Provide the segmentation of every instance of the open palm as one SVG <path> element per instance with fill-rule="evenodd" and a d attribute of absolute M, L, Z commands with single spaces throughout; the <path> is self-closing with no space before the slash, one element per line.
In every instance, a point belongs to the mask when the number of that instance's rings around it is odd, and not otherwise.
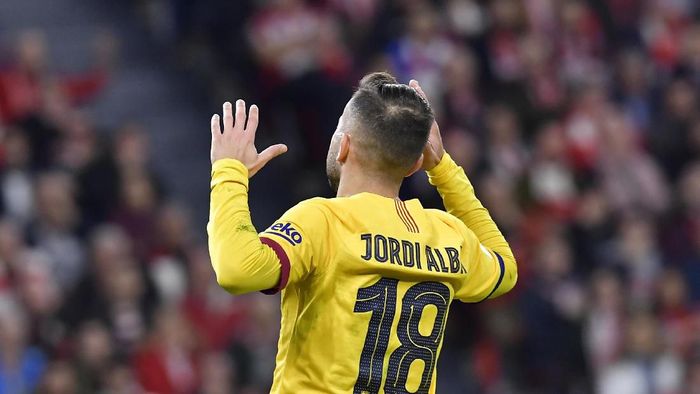
<path fill-rule="evenodd" d="M 221 127 L 221 122 L 218 114 L 212 115 L 211 122 L 212 143 L 210 156 L 212 164 L 217 160 L 229 158 L 242 162 L 248 168 L 249 178 L 254 175 L 271 160 L 287 151 L 287 146 L 283 144 L 275 144 L 258 153 L 254 143 L 259 120 L 259 108 L 255 105 L 251 105 L 248 113 L 246 116 L 246 105 L 244 101 L 239 99 L 236 103 L 235 120 L 231 103 L 226 101 L 223 106 L 223 133 Z"/>

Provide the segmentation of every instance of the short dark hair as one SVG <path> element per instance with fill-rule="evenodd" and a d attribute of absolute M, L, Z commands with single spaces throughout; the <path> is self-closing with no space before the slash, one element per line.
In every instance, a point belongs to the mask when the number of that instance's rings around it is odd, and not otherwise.
<path fill-rule="evenodd" d="M 368 164 L 376 165 L 377 169 L 402 178 L 420 156 L 426 144 L 434 116 L 428 102 L 419 95 L 416 90 L 404 84 L 399 84 L 391 74 L 384 72 L 374 72 L 363 77 L 350 102 L 350 112 L 353 124 L 357 126 L 359 141 L 363 146 Z"/>

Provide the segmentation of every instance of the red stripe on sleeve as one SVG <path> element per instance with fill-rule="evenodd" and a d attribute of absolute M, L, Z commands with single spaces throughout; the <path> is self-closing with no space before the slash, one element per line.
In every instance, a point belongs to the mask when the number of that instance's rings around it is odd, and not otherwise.
<path fill-rule="evenodd" d="M 270 247 L 276 254 L 280 261 L 280 265 L 281 271 L 279 283 L 276 287 L 262 291 L 262 293 L 272 295 L 270 294 L 275 294 L 285 288 L 288 282 L 290 270 L 290 262 L 288 257 L 285 251 L 282 246 L 275 241 L 269 238 L 265 237 L 260 237 L 261 242 L 266 245 Z"/>

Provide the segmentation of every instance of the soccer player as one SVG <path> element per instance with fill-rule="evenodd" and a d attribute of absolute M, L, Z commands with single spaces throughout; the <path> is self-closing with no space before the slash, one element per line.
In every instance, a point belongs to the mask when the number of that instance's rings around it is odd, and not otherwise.
<path fill-rule="evenodd" d="M 332 187 L 337 191 L 337 198 L 314 198 L 299 203 L 259 235 L 251 222 L 248 200 L 249 179 L 270 160 L 286 151 L 285 145 L 274 145 L 259 153 L 253 144 L 260 110 L 253 104 L 247 115 L 244 101 L 236 101 L 235 117 L 230 102 L 223 105 L 223 132 L 218 114 L 211 119 L 212 143 L 212 171 L 210 217 L 208 228 L 210 254 L 219 285 L 233 294 L 261 291 L 268 293 L 281 292 L 281 328 L 272 393 L 435 393 L 436 369 L 451 300 L 478 302 L 504 294 L 516 284 L 517 266 L 508 244 L 479 200 L 463 170 L 444 151 L 438 127 L 423 90 L 415 80 L 404 86 L 386 72 L 366 75 L 345 108 L 331 141 L 326 170 Z M 418 200 L 403 201 L 397 196 L 403 179 L 421 168 L 427 170 L 430 183 L 437 188 L 448 212 L 424 208 Z"/>

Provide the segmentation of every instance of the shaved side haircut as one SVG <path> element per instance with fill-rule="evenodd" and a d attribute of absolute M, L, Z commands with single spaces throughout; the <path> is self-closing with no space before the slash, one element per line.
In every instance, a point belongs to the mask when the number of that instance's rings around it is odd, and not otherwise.
<path fill-rule="evenodd" d="M 404 84 L 399 84 L 393 76 L 385 72 L 376 72 L 367 75 L 362 79 L 350 102 L 350 121 L 355 132 L 356 141 L 361 145 L 361 158 L 369 168 L 396 178 L 402 178 L 418 160 L 426 144 L 434 116 L 429 104 L 412 88 Z"/>

